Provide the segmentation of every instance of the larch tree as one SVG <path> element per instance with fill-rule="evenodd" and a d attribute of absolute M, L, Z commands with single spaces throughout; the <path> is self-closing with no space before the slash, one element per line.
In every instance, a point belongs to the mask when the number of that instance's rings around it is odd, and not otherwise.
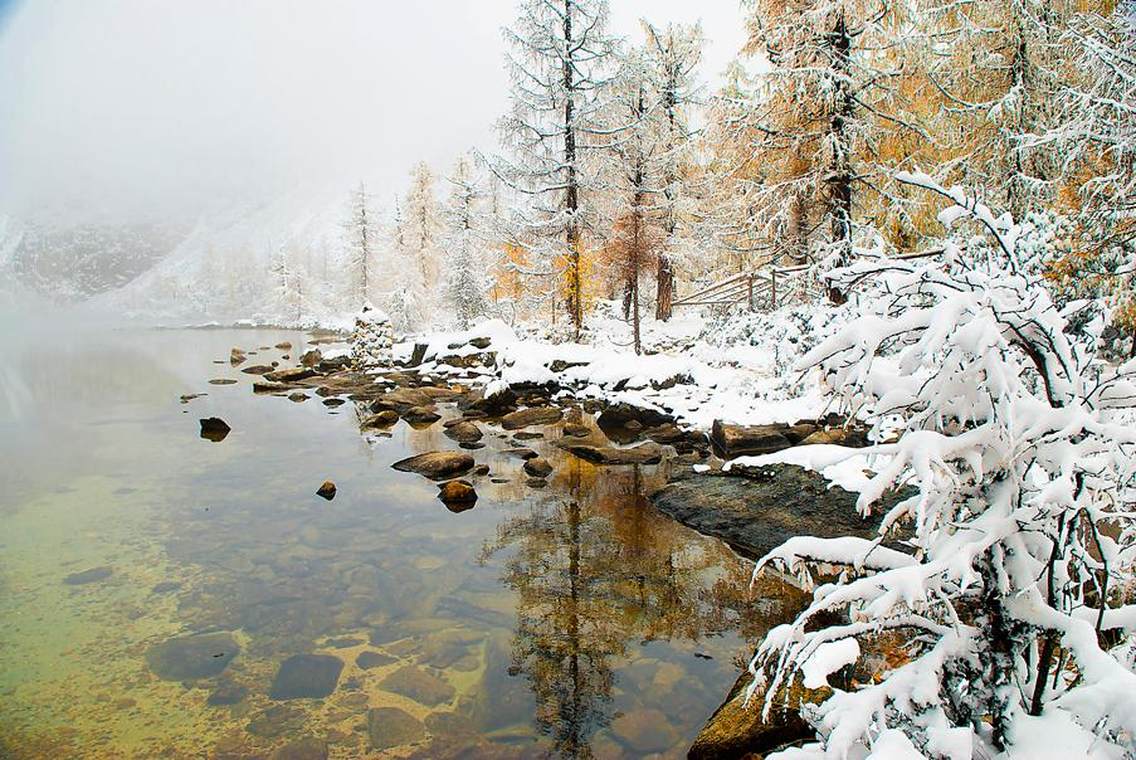
<path fill-rule="evenodd" d="M 469 156 L 461 156 L 447 180 L 452 186 L 445 210 L 446 227 L 444 236 L 446 296 L 461 329 L 467 329 L 472 321 L 488 311 L 489 276 L 485 251 L 487 244 L 483 205 L 486 197 Z"/>
<path fill-rule="evenodd" d="M 274 251 L 270 265 L 270 273 L 272 278 L 273 290 L 279 313 L 286 318 L 294 319 L 298 323 L 303 317 L 303 285 L 300 271 L 291 264 L 286 246 L 280 245 Z"/>
<path fill-rule="evenodd" d="M 663 194 L 660 203 L 666 240 L 657 258 L 656 283 L 656 318 L 665 321 L 671 317 L 674 288 L 674 266 L 678 247 L 676 239 L 685 180 L 688 175 L 693 133 L 690 122 L 691 110 L 697 103 L 696 70 L 701 60 L 704 40 L 700 25 L 689 26 L 668 24 L 663 30 L 644 22 L 647 41 L 645 47 L 645 62 L 658 97 L 665 138 L 663 145 L 663 173 L 661 178 Z"/>
<path fill-rule="evenodd" d="M 406 249 L 420 272 L 424 292 L 428 295 L 434 291 L 440 275 L 439 247 L 443 226 L 441 209 L 436 197 L 434 175 L 424 162 L 419 162 L 412 171 L 410 188 L 407 193 L 403 209 L 404 229 L 403 237 Z"/>
<path fill-rule="evenodd" d="M 583 248 L 588 219 L 589 193 L 596 187 L 596 170 L 585 154 L 607 142 L 602 130 L 596 128 L 606 98 L 616 44 L 606 31 L 608 8 L 606 0 L 522 0 L 516 24 L 503 32 L 511 50 L 506 57 L 511 76 L 512 108 L 499 124 L 503 142 L 510 155 L 491 164 L 503 181 L 529 199 L 518 219 L 541 249 L 537 253 L 563 276 L 568 312 L 578 340 L 583 322 Z"/>
<path fill-rule="evenodd" d="M 412 247 L 408 221 L 401 202 L 395 198 L 393 216 L 387 233 L 388 263 L 387 279 L 391 284 L 391 288 L 385 295 L 383 302 L 394 326 L 403 333 L 420 327 L 425 318 L 427 295 L 421 264 L 417 256 L 418 251 Z"/>
<path fill-rule="evenodd" d="M 749 217 L 759 222 L 757 236 L 767 247 L 766 261 L 831 254 L 837 264 L 851 259 L 861 195 L 879 192 L 879 183 L 888 176 L 875 149 L 884 130 L 919 130 L 902 116 L 894 85 L 903 72 L 896 62 L 902 58 L 907 33 L 903 5 L 854 0 L 748 0 L 750 32 L 746 53 L 767 57 L 769 65 L 748 97 L 734 98 L 726 112 L 731 131 L 743 141 L 741 160 L 758 173 L 747 195 Z"/>
<path fill-rule="evenodd" d="M 358 187 L 351 197 L 349 217 L 346 224 L 347 260 L 350 282 L 349 286 L 353 309 L 360 309 L 369 300 L 374 281 L 373 277 L 374 255 L 377 242 L 376 219 L 364 182 L 360 182 Z"/>

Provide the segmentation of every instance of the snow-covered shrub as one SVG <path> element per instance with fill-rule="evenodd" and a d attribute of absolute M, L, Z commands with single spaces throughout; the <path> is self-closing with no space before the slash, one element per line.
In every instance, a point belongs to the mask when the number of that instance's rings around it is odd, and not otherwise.
<path fill-rule="evenodd" d="M 833 283 L 852 292 L 870 280 L 876 295 L 859 301 L 857 318 L 804 355 L 801 366 L 819 366 L 845 410 L 879 426 L 902 420 L 899 440 L 869 448 L 876 471 L 859 495 L 858 508 L 869 516 L 885 494 L 905 485 L 916 491 L 884 512 L 877 539 L 794 539 L 757 563 L 797 570 L 815 560 L 844 567 L 836 581 L 815 588 L 812 604 L 795 621 L 770 631 L 751 664 L 755 690 L 765 687 L 767 709 L 801 671 L 814 682 L 848 658 L 827 656 L 835 642 L 901 635 L 904 658 L 880 680 L 842 691 L 803 713 L 817 730 L 820 743 L 782 753 L 783 758 L 908 757 L 1128 757 L 1136 750 L 1136 675 L 1133 671 L 1133 576 L 1136 547 L 1132 407 L 1136 402 L 1136 360 L 1117 367 L 1096 358 L 1094 336 L 1104 322 L 1090 319 L 1079 332 L 1067 329 L 1080 302 L 1060 308 L 1032 267 L 1022 228 L 954 188 L 943 189 L 921 174 L 899 178 L 946 196 L 954 203 L 941 217 L 947 223 L 969 216 L 985 226 L 986 244 L 953 237 L 940 259 L 866 260 L 828 274 Z M 882 544 L 906 531 L 908 556 Z"/>

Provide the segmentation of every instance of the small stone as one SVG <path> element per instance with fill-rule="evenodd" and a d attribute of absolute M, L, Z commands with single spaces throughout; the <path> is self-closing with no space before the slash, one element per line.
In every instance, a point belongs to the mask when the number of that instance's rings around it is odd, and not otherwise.
<path fill-rule="evenodd" d="M 209 384 L 221 386 L 222 385 L 232 385 L 238 382 L 236 379 L 226 378 L 215 378 L 208 381 Z"/>
<path fill-rule="evenodd" d="M 410 407 L 402 413 L 402 418 L 410 423 L 417 424 L 427 424 L 435 422 L 441 418 L 441 415 L 436 412 L 432 407 L 424 406 Z"/>
<path fill-rule="evenodd" d="M 526 480 L 527 485 L 532 488 L 541 489 L 547 487 L 548 483 L 546 479 L 542 478 L 537 478 L 533 477 Z"/>
<path fill-rule="evenodd" d="M 191 394 L 184 394 L 179 397 L 182 404 L 186 404 L 195 399 L 208 395 L 204 393 L 193 393 Z"/>
<path fill-rule="evenodd" d="M 245 352 L 241 349 L 235 347 L 231 349 L 230 356 L 230 362 L 233 366 L 237 366 L 245 361 L 247 357 Z"/>
<path fill-rule="evenodd" d="M 288 341 L 283 341 L 275 344 L 275 348 L 283 351 L 287 351 L 292 349 L 292 343 Z"/>
<path fill-rule="evenodd" d="M 325 480 L 316 492 L 316 495 L 330 501 L 336 496 L 337 488 L 333 481 Z"/>
<path fill-rule="evenodd" d="M 384 410 L 363 419 L 360 424 L 361 429 L 365 430 L 372 429 L 380 429 L 389 427 L 398 422 L 399 418 L 398 413 L 392 410 Z"/>
<path fill-rule="evenodd" d="M 222 419 L 215 417 L 200 419 L 200 437 L 215 442 L 220 442 L 224 440 L 231 430 L 230 426 Z"/>
<path fill-rule="evenodd" d="M 337 407 L 342 405 L 346 403 L 344 399 L 336 397 L 329 397 L 322 400 L 324 406 L 331 407 Z"/>
<path fill-rule="evenodd" d="M 417 473 L 434 480 L 443 480 L 457 476 L 469 471 L 474 467 L 475 461 L 471 455 L 452 451 L 435 451 L 421 454 L 401 460 L 391 465 L 395 469 L 400 471 Z"/>
<path fill-rule="evenodd" d="M 663 713 L 654 709 L 643 709 L 627 713 L 612 721 L 611 732 L 618 740 L 638 755 L 643 755 L 664 752 L 679 742 L 681 738 L 677 731 L 672 727 Z"/>
<path fill-rule="evenodd" d="M 240 371 L 247 374 L 260 375 L 264 375 L 272 372 L 274 366 L 268 365 L 254 365 L 244 368 Z"/>
<path fill-rule="evenodd" d="M 297 391 L 289 395 L 288 398 L 290 401 L 298 403 L 308 400 L 308 395 L 302 392 Z"/>
<path fill-rule="evenodd" d="M 460 443 L 474 443 L 480 441 L 483 436 L 482 430 L 474 423 L 463 420 L 451 425 L 447 426 L 445 433 L 446 436 Z"/>
<path fill-rule="evenodd" d="M 319 349 L 314 348 L 302 353 L 299 360 L 301 365 L 308 367 L 314 367 L 318 365 L 322 359 L 322 355 Z"/>
<path fill-rule="evenodd" d="M 526 460 L 538 457 L 537 452 L 530 448 L 522 447 L 504 449 L 501 453 L 506 455 L 515 457 Z"/>
<path fill-rule="evenodd" d="M 463 480 L 451 480 L 440 485 L 439 498 L 447 507 L 450 511 L 455 513 L 465 511 L 473 507 L 478 498 L 475 490 L 471 484 Z"/>

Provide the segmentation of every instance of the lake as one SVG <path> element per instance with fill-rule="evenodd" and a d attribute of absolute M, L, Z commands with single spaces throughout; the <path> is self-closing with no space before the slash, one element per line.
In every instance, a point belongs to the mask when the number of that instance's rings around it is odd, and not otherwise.
<path fill-rule="evenodd" d="M 0 381 L 0 756 L 16 758 L 226 757 L 679 757 L 724 697 L 761 635 L 799 600 L 779 585 L 748 586 L 750 567 L 719 542 L 700 535 L 655 512 L 645 495 L 664 476 L 653 466 L 596 467 L 546 445 L 557 429 L 543 428 L 547 438 L 527 441 L 556 467 L 545 488 L 531 487 L 503 431 L 486 423 L 485 447 L 470 452 L 491 474 L 477 479 L 477 506 L 455 514 L 438 500 L 436 483 L 389 466 L 418 451 L 458 448 L 436 424 L 417 430 L 400 421 L 387 435 L 360 433 L 355 403 L 328 406 L 315 394 L 302 401 L 251 393 L 251 377 L 227 361 L 233 346 L 256 352 L 247 363 L 294 363 L 310 336 L 279 330 L 131 330 L 92 331 L 9 343 Z M 220 416 L 233 430 L 217 443 L 200 436 L 199 419 Z M 314 494 L 327 478 L 338 486 L 330 502 Z"/>

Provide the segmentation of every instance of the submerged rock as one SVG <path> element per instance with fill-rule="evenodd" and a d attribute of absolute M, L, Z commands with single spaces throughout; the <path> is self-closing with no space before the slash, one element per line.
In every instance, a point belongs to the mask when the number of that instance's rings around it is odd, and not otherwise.
<path fill-rule="evenodd" d="M 67 585 L 82 585 L 103 580 L 110 577 L 113 573 L 112 567 L 108 566 L 101 566 L 70 574 L 65 577 L 63 582 Z"/>
<path fill-rule="evenodd" d="M 444 480 L 467 472 L 475 466 L 475 460 L 470 454 L 448 451 L 435 451 L 424 453 L 395 462 L 391 467 L 397 470 L 416 473 L 435 480 Z"/>
<path fill-rule="evenodd" d="M 663 451 L 661 447 L 653 443 L 646 443 L 630 448 L 619 448 L 607 446 L 596 446 L 563 441 L 559 446 L 572 454 L 593 463 L 608 465 L 637 464 L 654 464 L 661 461 Z"/>
<path fill-rule="evenodd" d="M 546 407 L 530 407 L 506 414 L 501 420 L 502 427 L 506 430 L 516 430 L 534 425 L 554 424 L 563 417 L 560 408 L 548 406 Z"/>
<path fill-rule="evenodd" d="M 244 700 L 249 692 L 248 688 L 242 685 L 233 683 L 224 683 L 218 685 L 209 695 L 205 703 L 210 706 L 229 706 L 237 704 Z"/>
<path fill-rule="evenodd" d="M 383 689 L 409 698 L 421 704 L 433 707 L 452 700 L 455 694 L 455 688 L 444 680 L 422 669 L 412 665 L 407 665 L 388 675 L 378 686 Z"/>
<path fill-rule="evenodd" d="M 231 430 L 230 426 L 222 419 L 215 417 L 203 418 L 199 420 L 200 428 L 200 437 L 215 442 L 220 442 L 224 440 Z"/>
<path fill-rule="evenodd" d="M 270 365 L 254 365 L 241 369 L 241 372 L 248 374 L 261 375 L 266 375 L 272 372 L 274 368 Z"/>
<path fill-rule="evenodd" d="M 237 383 L 238 381 L 234 379 L 228 378 L 213 378 L 208 381 L 209 384 L 216 385 L 232 385 Z"/>
<path fill-rule="evenodd" d="M 327 760 L 329 753 L 328 743 L 324 740 L 314 737 L 304 737 L 293 741 L 275 750 L 270 757 L 270 760 Z"/>
<path fill-rule="evenodd" d="M 371 708 L 367 714 L 367 728 L 372 750 L 382 750 L 422 741 L 425 737 L 425 728 L 422 723 L 405 711 L 392 707 Z"/>
<path fill-rule="evenodd" d="M 297 732 L 303 725 L 306 717 L 304 709 L 290 705 L 272 705 L 254 717 L 247 726 L 247 731 L 257 736 L 268 738 L 274 738 L 283 734 Z"/>
<path fill-rule="evenodd" d="M 288 658 L 280 665 L 269 692 L 269 698 L 276 700 L 285 700 L 307 698 L 322 699 L 334 692 L 344 662 L 336 657 L 330 655 L 300 654 Z"/>
<path fill-rule="evenodd" d="M 182 681 L 210 678 L 221 674 L 240 650 L 239 645 L 228 632 L 220 632 L 173 638 L 151 647 L 145 654 L 146 661 L 152 672 L 163 680 Z"/>
<path fill-rule="evenodd" d="M 639 756 L 663 752 L 677 743 L 682 737 L 669 722 L 664 714 L 654 709 L 642 709 L 623 714 L 612 721 L 611 732 L 619 741 Z"/>
<path fill-rule="evenodd" d="M 326 479 L 316 491 L 316 495 L 330 501 L 334 498 L 337 492 L 337 488 L 334 482 Z"/>
<path fill-rule="evenodd" d="M 396 662 L 396 659 L 387 655 L 371 651 L 364 651 L 357 656 L 355 662 L 358 667 L 365 670 L 384 666 Z"/>

